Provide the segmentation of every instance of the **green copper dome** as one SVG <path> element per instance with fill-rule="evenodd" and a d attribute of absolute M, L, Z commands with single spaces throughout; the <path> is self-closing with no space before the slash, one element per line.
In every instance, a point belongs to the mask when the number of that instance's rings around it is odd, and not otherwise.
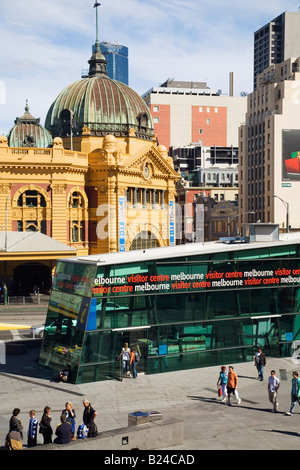
<path fill-rule="evenodd" d="M 109 134 L 117 136 L 127 136 L 130 128 L 135 128 L 137 138 L 150 140 L 153 135 L 153 125 L 150 111 L 144 100 L 132 89 L 123 83 L 109 78 L 106 69 L 106 61 L 100 50 L 99 42 L 96 41 L 94 53 L 89 61 L 90 66 L 88 76 L 69 85 L 61 92 L 51 106 L 46 117 L 45 126 L 53 135 L 62 137 L 70 135 L 71 129 L 74 136 L 81 135 L 83 127 L 88 127 L 93 135 L 103 136 Z"/>
<path fill-rule="evenodd" d="M 23 147 L 46 148 L 52 146 L 52 138 L 50 134 L 46 129 L 42 127 L 40 123 L 40 119 L 35 118 L 30 114 L 29 109 L 27 101 L 26 103 L 25 112 L 23 116 L 16 118 L 14 127 L 9 131 L 8 137 L 8 143 L 9 147 Z"/>

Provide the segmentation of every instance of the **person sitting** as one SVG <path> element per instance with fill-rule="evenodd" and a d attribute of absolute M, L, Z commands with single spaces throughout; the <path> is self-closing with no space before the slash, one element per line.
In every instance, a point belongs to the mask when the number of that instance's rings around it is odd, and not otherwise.
<path fill-rule="evenodd" d="M 71 366 L 69 365 L 68 364 L 65 368 L 53 377 L 52 381 L 59 382 L 57 383 L 64 382 L 70 382 L 71 376 Z"/>
<path fill-rule="evenodd" d="M 54 443 L 59 444 L 66 444 L 72 441 L 72 427 L 70 423 L 71 422 L 68 422 L 65 414 L 62 414 L 60 418 L 61 422 L 57 427 L 55 433 L 57 437 L 54 439 Z"/>

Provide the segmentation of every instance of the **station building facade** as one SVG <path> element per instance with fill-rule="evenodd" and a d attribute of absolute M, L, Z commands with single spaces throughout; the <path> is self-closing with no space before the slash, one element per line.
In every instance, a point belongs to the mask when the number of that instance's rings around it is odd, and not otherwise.
<path fill-rule="evenodd" d="M 150 374 L 224 364 L 251 361 L 258 345 L 262 347 L 268 356 L 291 356 L 300 338 L 300 265 L 299 261 L 300 235 L 298 239 L 294 237 L 272 242 L 256 242 L 244 244 L 202 243 L 119 253 L 85 256 L 58 260 L 39 360 L 41 366 L 56 370 L 70 363 L 73 383 L 82 383 L 112 379 L 122 379 L 122 361 L 117 359 L 125 342 L 139 350 L 141 357 L 138 367 L 138 373 Z"/>
<path fill-rule="evenodd" d="M 77 256 L 142 248 L 161 247 L 175 244 L 174 224 L 175 184 L 179 177 L 173 166 L 173 161 L 164 146 L 158 145 L 149 108 L 141 97 L 127 85 L 109 77 L 107 73 L 107 62 L 100 49 L 99 41 L 96 41 L 93 54 L 89 61 L 88 75 L 65 87 L 49 107 L 44 126 L 31 114 L 27 102 L 24 115 L 18 118 L 7 136 L 0 136 L 0 232 L 39 232 L 65 245 L 64 251 L 68 253 L 71 246 Z M 40 253 L 39 261 L 25 262 L 21 256 L 12 258 L 4 243 L 0 250 L 6 252 L 6 266 L 0 264 L 0 283 L 5 282 L 10 292 L 16 284 L 16 272 L 22 264 L 25 279 L 33 278 L 32 286 L 19 285 L 16 294 L 32 289 L 35 283 L 42 293 L 42 285 L 50 285 L 57 257 L 48 253 Z M 45 277 L 41 276 L 43 265 L 48 267 Z"/>

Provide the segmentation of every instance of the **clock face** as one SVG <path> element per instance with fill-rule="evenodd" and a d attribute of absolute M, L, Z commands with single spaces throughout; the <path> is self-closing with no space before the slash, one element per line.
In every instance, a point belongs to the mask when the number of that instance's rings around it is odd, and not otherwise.
<path fill-rule="evenodd" d="M 150 176 L 150 172 L 148 166 L 145 166 L 143 170 L 144 177 L 147 178 Z"/>

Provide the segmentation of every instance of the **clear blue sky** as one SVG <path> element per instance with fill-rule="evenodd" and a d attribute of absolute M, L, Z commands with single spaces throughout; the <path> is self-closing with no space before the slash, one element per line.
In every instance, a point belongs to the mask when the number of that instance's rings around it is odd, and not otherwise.
<path fill-rule="evenodd" d="M 170 78 L 177 80 L 205 81 L 211 89 L 221 89 L 224 94 L 228 93 L 229 73 L 234 72 L 234 94 L 239 95 L 241 91 L 252 92 L 253 48 L 253 35 L 255 31 L 284 11 L 298 11 L 300 2 L 288 0 L 254 0 L 247 2 L 236 0 L 148 0 L 99 0 L 99 41 L 117 42 L 129 48 L 129 85 L 140 94 Z M 92 46 L 95 40 L 95 17 L 94 0 L 52 0 L 47 2 L 39 0 L 15 0 L 11 2 L 2 2 L 0 35 L 1 53 L 0 86 L 0 134 L 7 134 L 14 123 L 15 117 L 23 115 L 26 99 L 28 99 L 31 113 L 40 119 L 43 126 L 50 105 L 65 86 L 81 78 L 81 70 L 87 68 Z"/>

